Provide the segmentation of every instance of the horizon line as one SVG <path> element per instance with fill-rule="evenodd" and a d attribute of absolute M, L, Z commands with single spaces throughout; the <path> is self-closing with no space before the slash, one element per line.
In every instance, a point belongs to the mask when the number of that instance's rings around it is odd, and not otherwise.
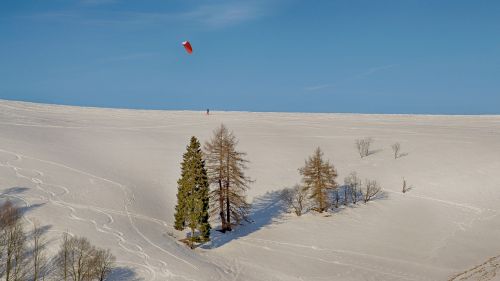
<path fill-rule="evenodd" d="M 328 114 L 373 115 L 390 115 L 397 116 L 395 115 L 414 116 L 449 116 L 458 117 L 462 116 L 466 117 L 468 116 L 472 117 L 476 116 L 485 117 L 491 116 L 492 117 L 500 117 L 500 113 L 436 113 L 428 112 L 424 113 L 406 112 L 391 113 L 375 112 L 360 112 L 338 111 L 295 111 L 251 110 L 217 109 L 219 108 L 208 108 L 212 112 L 225 112 L 232 113 L 230 112 L 253 113 L 279 113 L 302 114 Z M 91 104 L 81 104 L 59 103 L 42 101 L 22 100 L 12 99 L 0 97 L 0 102 L 5 102 L 22 103 L 43 105 L 65 107 L 72 107 L 96 109 L 125 110 L 150 111 L 175 111 L 198 112 L 205 112 L 207 108 L 193 109 L 194 108 L 165 108 L 143 107 L 132 107 L 89 105 Z"/>

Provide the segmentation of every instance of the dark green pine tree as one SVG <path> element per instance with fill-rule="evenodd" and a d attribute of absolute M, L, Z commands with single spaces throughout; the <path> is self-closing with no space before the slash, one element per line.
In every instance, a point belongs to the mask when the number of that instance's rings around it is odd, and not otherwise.
<path fill-rule="evenodd" d="M 181 177 L 178 182 L 177 204 L 175 208 L 175 229 L 182 230 L 187 227 L 191 230 L 190 247 L 194 246 L 193 241 L 209 241 L 211 227 L 209 223 L 209 186 L 205 164 L 199 142 L 194 135 L 191 139 L 186 151 L 183 156 L 183 161 L 181 164 Z M 199 230 L 200 234 L 199 237 L 195 235 L 195 230 Z"/>

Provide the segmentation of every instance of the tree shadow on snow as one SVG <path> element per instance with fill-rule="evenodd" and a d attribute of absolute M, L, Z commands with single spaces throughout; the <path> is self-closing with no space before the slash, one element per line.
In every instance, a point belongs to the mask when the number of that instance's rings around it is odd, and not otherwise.
<path fill-rule="evenodd" d="M 370 198 L 370 202 L 375 201 L 384 200 L 388 200 L 389 198 L 389 193 L 383 190 L 381 190 L 378 194 L 371 199 Z"/>
<path fill-rule="evenodd" d="M 134 270 L 127 267 L 115 267 L 111 272 L 106 279 L 106 280 L 111 281 L 142 281 L 143 279 L 138 277 L 135 271 Z"/>
<path fill-rule="evenodd" d="M 43 203 L 39 203 L 35 204 L 27 205 L 20 207 L 19 206 L 19 211 L 24 215 L 29 212 L 42 206 L 46 204 L 45 202 Z"/>
<path fill-rule="evenodd" d="M 212 231 L 211 242 L 200 247 L 205 248 L 218 248 L 232 241 L 248 235 L 274 223 L 279 223 L 279 219 L 286 211 L 285 206 L 280 198 L 282 191 L 278 190 L 276 191 L 268 192 L 261 196 L 257 197 L 253 200 L 249 216 L 250 222 L 246 222 L 236 227 L 230 232 L 222 233 L 218 231 Z"/>
<path fill-rule="evenodd" d="M 52 226 L 53 225 L 42 225 L 44 226 L 38 225 L 39 234 L 41 235 L 45 235 L 51 230 Z M 33 230 L 33 225 L 28 225 L 25 230 L 26 230 L 27 233 L 26 234 L 29 239 L 33 239 L 34 235 Z M 48 240 L 47 237 L 44 237 L 43 242 L 41 246 L 44 247 L 50 243 L 48 242 L 54 241 L 52 240 L 57 240 L 57 238 L 55 239 Z"/>
<path fill-rule="evenodd" d="M 376 154 L 383 151 L 383 149 L 376 149 L 368 151 L 367 156 L 369 156 L 375 154 Z"/>
<path fill-rule="evenodd" d="M 0 205 L 7 201 L 11 201 L 13 204 L 17 206 L 22 215 L 24 215 L 30 211 L 38 208 L 46 204 L 45 203 L 29 204 L 23 199 L 18 195 L 30 190 L 30 188 L 24 187 L 12 187 L 4 190 L 0 193 Z"/>
<path fill-rule="evenodd" d="M 4 190 L 0 193 L 0 197 L 8 197 L 14 195 L 20 194 L 30 189 L 31 188 L 23 187 L 12 187 Z"/>
<path fill-rule="evenodd" d="M 282 194 L 282 190 L 275 190 L 277 191 L 268 192 L 261 196 L 255 198 L 252 204 L 249 216 L 250 221 L 234 227 L 232 231 L 224 233 L 222 233 L 213 229 L 211 233 L 211 242 L 199 246 L 205 249 L 218 248 L 234 240 L 244 237 L 265 227 L 272 224 L 278 224 L 282 222 L 280 219 L 288 211 L 286 206 L 281 198 Z M 349 200 L 347 206 L 344 205 L 344 190 L 346 186 L 339 186 L 339 207 L 332 206 L 325 215 L 329 216 L 335 213 L 340 212 L 346 208 L 356 208 L 365 205 L 361 197 L 355 205 Z M 370 199 L 370 201 L 387 200 L 390 193 L 381 190 L 377 195 Z M 335 197 L 332 197 L 332 202 L 335 202 Z"/>
<path fill-rule="evenodd" d="M 396 158 L 400 158 L 405 157 L 410 153 L 405 152 L 407 153 L 402 153 L 398 154 Z"/>

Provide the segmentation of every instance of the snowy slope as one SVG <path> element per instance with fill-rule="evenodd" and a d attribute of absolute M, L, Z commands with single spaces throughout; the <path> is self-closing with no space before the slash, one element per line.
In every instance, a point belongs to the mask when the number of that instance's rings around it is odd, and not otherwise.
<path fill-rule="evenodd" d="M 27 222 L 36 219 L 46 226 L 53 252 L 57 249 L 58 237 L 64 231 L 86 236 L 96 245 L 110 248 L 117 257 L 119 269 L 112 274 L 116 280 L 447 280 L 484 263 L 484 270 L 494 275 L 495 266 L 486 261 L 500 253 L 500 116 L 435 116 L 214 112 L 206 117 L 202 112 L 101 109 L 34 104 L 0 100 L 0 201 L 9 198 L 26 207 Z M 251 162 L 248 174 L 256 181 L 249 192 L 254 222 L 226 235 L 213 232 L 213 243 L 193 252 L 178 244 L 171 235 L 180 236 L 172 227 L 176 188 L 182 154 L 192 134 L 205 141 L 220 123 L 226 124 L 240 140 L 239 148 L 247 153 Z M 277 198 L 278 191 L 300 181 L 297 170 L 316 146 L 320 146 L 339 172 L 339 183 L 351 171 L 357 171 L 360 177 L 377 179 L 385 191 L 384 198 L 372 202 L 342 209 L 328 217 L 312 214 L 298 218 L 285 213 Z M 367 136 L 374 137 L 376 153 L 361 160 L 354 149 L 355 139 Z M 390 145 L 399 141 L 407 155 L 394 161 Z M 400 192 L 403 177 L 415 188 L 405 195 Z M 478 280 L 472 275 L 466 280 Z"/>

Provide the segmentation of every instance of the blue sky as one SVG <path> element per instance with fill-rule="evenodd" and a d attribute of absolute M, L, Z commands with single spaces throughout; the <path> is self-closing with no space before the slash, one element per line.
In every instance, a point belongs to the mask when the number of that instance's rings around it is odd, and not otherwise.
<path fill-rule="evenodd" d="M 321 0 L 310 1 L 288 0 L 234 0 L 230 1 L 158 0 L 131 1 L 119 0 L 1 0 L 0 5 L 0 98 L 7 99 L 77 105 L 155 109 L 232 110 L 266 111 L 397 113 L 470 114 L 500 114 L 500 1 L 435 1 L 399 0 L 395 1 Z M 180 43 L 188 39 L 195 49 L 192 55 L 186 54 Z"/>

